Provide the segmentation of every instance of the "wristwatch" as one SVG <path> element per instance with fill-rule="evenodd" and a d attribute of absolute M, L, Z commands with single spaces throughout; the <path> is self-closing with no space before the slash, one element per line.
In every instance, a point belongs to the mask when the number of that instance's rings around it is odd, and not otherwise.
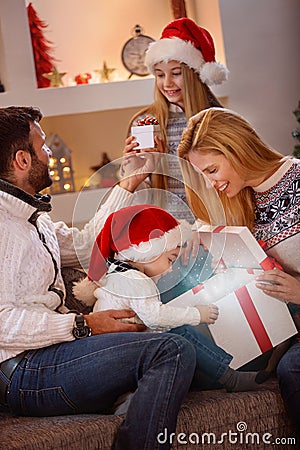
<path fill-rule="evenodd" d="M 84 318 L 83 314 L 80 314 L 75 316 L 75 322 L 72 333 L 76 340 L 77 339 L 86 338 L 86 337 L 91 336 L 91 328 L 87 326 L 86 322 Z"/>

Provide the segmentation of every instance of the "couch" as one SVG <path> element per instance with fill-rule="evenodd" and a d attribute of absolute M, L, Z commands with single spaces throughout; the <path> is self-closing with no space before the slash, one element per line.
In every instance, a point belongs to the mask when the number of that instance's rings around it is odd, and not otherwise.
<path fill-rule="evenodd" d="M 279 391 L 277 381 L 275 377 L 264 384 L 263 388 L 254 392 L 228 393 L 224 390 L 194 391 L 188 394 L 181 408 L 178 419 L 176 434 L 173 440 L 173 449 L 192 450 L 199 449 L 222 450 L 226 449 L 239 450 L 247 449 L 254 450 L 270 449 L 283 450 L 295 450 L 300 449 L 290 422 L 287 417 Z M 0 412 L 0 450 L 107 450 L 112 449 L 115 434 L 124 416 L 86 414 L 52 417 L 15 417 L 6 412 Z M 84 275 L 73 269 L 66 269 L 64 275 L 67 291 L 67 304 L 70 309 L 78 309 L 79 305 L 72 295 L 72 281 Z M 162 434 L 161 441 L 165 440 Z"/>

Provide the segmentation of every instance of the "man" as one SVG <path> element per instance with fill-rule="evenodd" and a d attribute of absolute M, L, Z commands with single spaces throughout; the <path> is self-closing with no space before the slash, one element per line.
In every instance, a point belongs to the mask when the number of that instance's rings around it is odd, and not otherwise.
<path fill-rule="evenodd" d="M 42 115 L 37 108 L 27 107 L 0 108 L 0 354 L 0 404 L 16 415 L 43 416 L 94 412 L 105 413 L 110 411 L 116 399 L 127 391 L 135 391 L 130 403 L 126 417 L 116 436 L 115 448 L 137 450 L 170 448 L 168 444 L 158 444 L 157 435 L 166 429 L 171 433 L 175 431 L 178 410 L 191 382 L 195 366 L 195 357 L 193 347 L 181 337 L 169 334 L 138 333 L 143 330 L 138 325 L 121 323 L 118 319 L 133 317 L 134 313 L 127 311 L 104 311 L 83 316 L 73 313 L 65 314 L 64 300 L 65 290 L 60 270 L 60 266 L 75 266 L 80 262 L 88 262 L 94 239 L 110 212 L 126 205 L 135 188 L 134 177 L 120 186 L 116 186 L 106 202 L 82 231 L 70 229 L 62 222 L 54 224 L 47 213 L 52 209 L 48 198 L 37 193 L 52 184 L 49 168 L 50 149 L 45 145 L 45 135 L 39 124 Z"/>

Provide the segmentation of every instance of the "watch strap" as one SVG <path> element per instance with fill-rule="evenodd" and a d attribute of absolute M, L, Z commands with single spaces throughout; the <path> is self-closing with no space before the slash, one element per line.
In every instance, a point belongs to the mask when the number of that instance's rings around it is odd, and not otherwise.
<path fill-rule="evenodd" d="M 75 321 L 72 333 L 76 340 L 77 339 L 86 338 L 86 337 L 91 336 L 91 328 L 87 326 L 85 319 L 83 314 L 77 314 L 75 317 Z"/>

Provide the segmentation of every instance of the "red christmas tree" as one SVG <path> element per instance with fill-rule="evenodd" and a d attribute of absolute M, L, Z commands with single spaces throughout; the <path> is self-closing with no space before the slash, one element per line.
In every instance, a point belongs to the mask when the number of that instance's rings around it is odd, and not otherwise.
<path fill-rule="evenodd" d="M 50 80 L 43 77 L 43 74 L 51 72 L 53 68 L 55 60 L 51 55 L 51 53 L 53 50 L 51 46 L 52 42 L 48 40 L 44 37 L 43 29 L 47 28 L 47 24 L 39 18 L 36 12 L 31 3 L 28 4 L 27 10 L 30 29 L 35 65 L 37 84 L 39 88 L 44 88 L 50 86 Z"/>

